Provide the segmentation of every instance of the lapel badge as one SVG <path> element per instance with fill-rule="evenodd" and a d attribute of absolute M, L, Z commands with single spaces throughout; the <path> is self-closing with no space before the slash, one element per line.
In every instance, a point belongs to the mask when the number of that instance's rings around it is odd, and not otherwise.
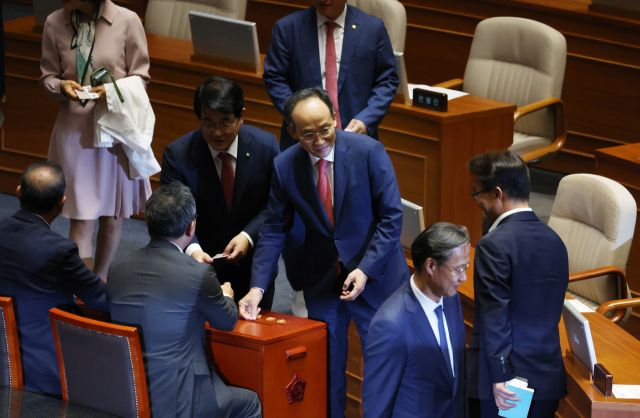
<path fill-rule="evenodd" d="M 352 29 L 356 29 L 356 25 L 352 25 Z"/>
<path fill-rule="evenodd" d="M 246 154 L 247 159 L 250 155 L 249 153 L 246 153 Z"/>

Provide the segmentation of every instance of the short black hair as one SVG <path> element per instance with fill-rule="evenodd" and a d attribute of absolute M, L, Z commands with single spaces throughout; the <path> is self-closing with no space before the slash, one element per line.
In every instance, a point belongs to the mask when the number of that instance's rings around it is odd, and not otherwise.
<path fill-rule="evenodd" d="M 20 182 L 21 189 L 20 208 L 27 211 L 40 215 L 46 215 L 52 212 L 56 206 L 65 195 L 66 189 L 66 182 L 63 170 L 58 163 L 51 161 L 45 161 L 32 164 L 23 172 Z M 42 174 L 49 174 L 51 178 L 41 178 Z"/>
<path fill-rule="evenodd" d="M 471 159 L 468 163 L 468 170 L 472 176 L 478 177 L 481 185 L 483 189 L 490 189 L 498 187 L 504 192 L 509 199 L 516 200 L 523 200 L 528 201 L 531 189 L 529 171 L 525 162 L 516 154 L 510 151 L 505 151 L 501 152 L 489 153 L 479 155 Z"/>
<path fill-rule="evenodd" d="M 149 235 L 153 238 L 180 238 L 186 231 L 189 225 L 196 218 L 196 206 L 194 198 L 189 188 L 180 182 L 175 181 L 171 183 L 163 185 L 153 192 L 146 204 L 146 208 L 145 213 Z"/>
<path fill-rule="evenodd" d="M 324 89 L 317 87 L 309 88 L 297 91 L 287 100 L 284 106 L 284 118 L 286 125 L 295 130 L 295 125 L 292 119 L 292 114 L 295 108 L 300 102 L 313 98 L 318 98 L 324 102 L 329 109 L 332 117 L 334 113 L 334 106 L 328 93 Z"/>
<path fill-rule="evenodd" d="M 197 88 L 194 94 L 194 110 L 199 120 L 201 120 L 202 108 L 207 107 L 216 110 L 224 114 L 234 114 L 235 118 L 240 118 L 244 104 L 244 94 L 242 88 L 234 82 L 226 78 L 217 76 L 212 76 L 205 81 L 201 86 Z"/>
<path fill-rule="evenodd" d="M 423 267 L 428 258 L 433 259 L 437 264 L 441 265 L 450 259 L 455 249 L 460 247 L 469 243 L 469 234 L 467 228 L 463 226 L 459 226 L 446 222 L 438 222 L 428 227 L 417 236 L 411 246 L 411 253 L 414 267 L 417 272 L 422 272 Z"/>

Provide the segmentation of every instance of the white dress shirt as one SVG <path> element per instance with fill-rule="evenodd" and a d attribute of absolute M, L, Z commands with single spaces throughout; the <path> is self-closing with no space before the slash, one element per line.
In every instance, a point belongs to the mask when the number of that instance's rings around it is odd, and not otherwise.
<path fill-rule="evenodd" d="M 499 216 L 494 223 L 493 223 L 488 232 L 490 232 L 497 228 L 498 224 L 506 217 L 519 212 L 532 211 L 532 209 L 530 208 L 518 208 L 506 212 Z"/>
<path fill-rule="evenodd" d="M 328 26 L 324 23 L 330 20 L 316 11 L 317 17 L 318 36 L 319 54 L 323 89 L 326 89 L 326 72 L 325 65 L 326 45 Z M 333 31 L 333 35 L 335 43 L 336 61 L 336 71 L 339 76 L 340 65 L 345 26 L 346 15 L 348 6 L 345 3 L 345 8 L 343 12 L 334 22 L 337 24 Z"/>
<path fill-rule="evenodd" d="M 226 151 L 218 151 L 214 150 L 211 146 L 207 144 L 213 158 L 217 173 L 221 180 L 222 161 L 219 159 L 217 157 L 220 152 L 224 152 L 228 153 L 231 157 L 229 160 L 233 170 L 234 176 L 235 177 L 237 161 L 238 145 L 238 135 Z M 185 253 L 190 256 L 197 250 L 202 250 L 201 245 L 195 243 L 188 246 Z M 254 244 L 250 236 L 244 231 L 240 231 L 248 240 L 251 248 L 253 248 Z M 208 254 L 213 257 L 216 254 Z"/>
<path fill-rule="evenodd" d="M 439 306 L 442 306 L 443 323 L 446 336 L 449 354 L 453 375 L 455 378 L 455 369 L 453 352 L 443 305 L 443 297 L 441 297 L 438 303 L 435 302 L 429 298 L 416 286 L 413 275 L 412 276 L 410 282 L 412 289 L 424 311 L 430 324 L 437 341 L 440 345 L 440 338 L 438 324 L 438 319 L 435 313 L 435 309 Z"/>

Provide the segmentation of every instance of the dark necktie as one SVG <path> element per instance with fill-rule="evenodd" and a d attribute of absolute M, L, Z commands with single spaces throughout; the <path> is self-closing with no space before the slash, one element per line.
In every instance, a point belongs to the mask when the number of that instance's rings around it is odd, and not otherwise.
<path fill-rule="evenodd" d="M 437 317 L 438 321 L 438 328 L 440 343 L 440 347 L 446 362 L 447 368 L 449 372 L 451 377 L 453 377 L 452 367 L 449 352 L 445 330 L 444 325 L 442 307 L 440 304 L 434 311 Z"/>
<path fill-rule="evenodd" d="M 338 81 L 337 64 L 335 42 L 333 35 L 334 30 L 337 24 L 333 22 L 328 21 L 324 23 L 328 26 L 327 31 L 325 61 L 325 84 L 326 90 L 330 97 L 333 103 L 337 121 L 336 129 L 342 129 L 340 118 L 338 98 Z"/>
<path fill-rule="evenodd" d="M 220 180 L 222 185 L 227 205 L 229 212 L 231 212 L 233 203 L 234 185 L 235 176 L 234 175 L 233 168 L 230 161 L 231 155 L 225 152 L 219 152 L 218 157 L 222 163 Z"/>

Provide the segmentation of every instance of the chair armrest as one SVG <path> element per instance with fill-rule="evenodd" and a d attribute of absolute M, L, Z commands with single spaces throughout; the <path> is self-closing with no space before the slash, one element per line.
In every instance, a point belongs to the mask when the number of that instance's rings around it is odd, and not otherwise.
<path fill-rule="evenodd" d="M 555 128 L 556 135 L 553 143 L 547 146 L 522 155 L 521 158 L 527 163 L 533 163 L 545 156 L 559 151 L 564 145 L 567 135 L 567 129 L 565 109 L 563 101 L 558 98 L 553 97 L 532 103 L 516 110 L 514 114 L 514 125 L 522 116 L 547 107 L 553 107 L 555 114 L 556 130 Z"/>
<path fill-rule="evenodd" d="M 434 85 L 431 87 L 437 87 L 451 89 L 455 89 L 460 90 L 462 87 L 463 83 L 463 79 L 457 78 L 458 79 L 453 79 L 445 82 Z"/>
<path fill-rule="evenodd" d="M 610 301 L 603 304 L 597 309 L 598 313 L 604 314 L 612 310 L 616 310 L 615 314 L 609 318 L 612 322 L 617 323 L 622 320 L 625 315 L 628 306 L 622 306 L 622 303 L 632 299 L 625 299 L 628 293 L 628 286 L 626 280 L 625 273 L 619 268 L 612 266 L 605 267 L 594 269 L 572 274 L 570 274 L 569 279 L 570 283 L 593 278 L 609 274 L 613 274 L 617 276 L 618 280 L 618 300 Z M 640 297 L 638 300 L 638 304 L 640 307 Z M 613 304 L 612 307 L 608 305 Z"/>
<path fill-rule="evenodd" d="M 601 305 L 597 308 L 596 312 L 604 316 L 607 312 L 614 310 L 618 311 L 613 317 L 609 318 L 612 322 L 616 323 L 620 321 L 624 316 L 627 309 L 640 306 L 640 298 L 632 298 L 630 299 L 612 300 Z"/>

